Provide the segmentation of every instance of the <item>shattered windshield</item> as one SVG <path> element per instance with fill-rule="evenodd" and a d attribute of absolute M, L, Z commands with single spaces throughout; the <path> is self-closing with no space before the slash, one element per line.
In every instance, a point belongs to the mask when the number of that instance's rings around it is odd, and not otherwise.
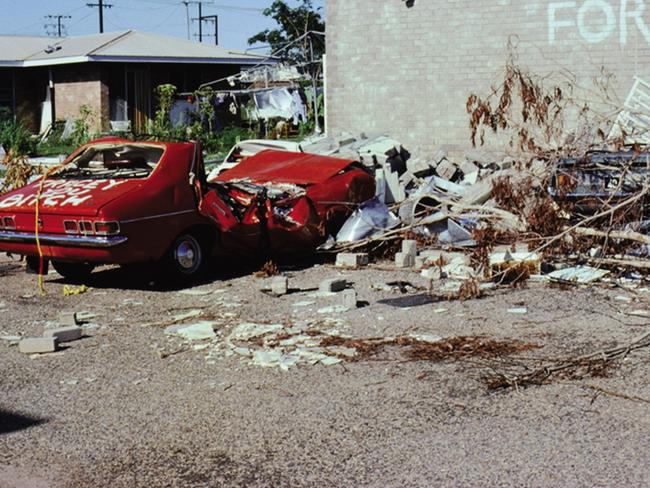
<path fill-rule="evenodd" d="M 131 144 L 102 144 L 88 147 L 52 177 L 54 178 L 71 179 L 87 179 L 146 178 L 155 168 L 159 162 L 164 152 L 164 148 L 156 146 Z"/>

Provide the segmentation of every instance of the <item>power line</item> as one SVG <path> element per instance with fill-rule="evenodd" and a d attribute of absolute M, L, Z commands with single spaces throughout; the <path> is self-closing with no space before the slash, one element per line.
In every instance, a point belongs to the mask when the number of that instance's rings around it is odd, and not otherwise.
<path fill-rule="evenodd" d="M 56 22 L 54 23 L 45 24 L 46 32 L 48 36 L 57 34 L 57 37 L 62 37 L 62 30 L 65 30 L 65 25 L 62 24 L 62 19 L 69 19 L 73 18 L 69 15 L 48 15 L 44 17 L 47 19 L 56 19 Z M 46 30 L 51 27 L 56 29 L 56 31 L 52 31 Z"/>
<path fill-rule="evenodd" d="M 28 29 L 34 26 L 38 25 L 42 25 L 42 21 L 38 21 L 36 22 L 22 26 L 10 32 L 12 34 L 23 33 Z M 67 12 L 66 15 L 69 15 L 75 12 L 84 8 L 83 5 L 82 7 L 78 7 Z"/>
<path fill-rule="evenodd" d="M 93 13 L 91 12 L 81 18 L 76 22 L 70 26 L 70 28 L 74 27 L 78 25 L 91 16 Z"/>
<path fill-rule="evenodd" d="M 103 20 L 104 9 L 107 8 L 111 8 L 114 6 L 111 4 L 105 4 L 104 5 L 103 0 L 98 0 L 98 3 L 87 3 L 87 6 L 93 8 L 97 7 L 99 12 L 99 32 L 102 33 L 104 32 L 104 24 Z"/>

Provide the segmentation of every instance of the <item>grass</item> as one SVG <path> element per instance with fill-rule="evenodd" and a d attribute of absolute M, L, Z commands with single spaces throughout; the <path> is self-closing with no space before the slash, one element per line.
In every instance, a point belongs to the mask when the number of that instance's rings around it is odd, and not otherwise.
<path fill-rule="evenodd" d="M 69 144 L 60 143 L 58 144 L 49 144 L 46 142 L 38 145 L 35 154 L 38 157 L 57 156 L 61 154 L 69 154 L 76 148 Z"/>

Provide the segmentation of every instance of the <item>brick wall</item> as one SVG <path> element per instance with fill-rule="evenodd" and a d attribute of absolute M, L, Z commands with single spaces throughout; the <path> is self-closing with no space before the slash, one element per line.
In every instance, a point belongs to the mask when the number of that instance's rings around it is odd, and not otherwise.
<path fill-rule="evenodd" d="M 558 79 L 565 75 L 575 78 L 577 85 L 589 87 L 603 67 L 614 73 L 613 92 L 624 100 L 635 75 L 650 80 L 650 0 L 578 0 L 574 1 L 506 0 L 416 0 L 413 7 L 407 8 L 403 0 L 327 0 L 327 62 L 328 120 L 330 132 L 351 131 L 380 131 L 389 133 L 417 152 L 430 153 L 436 146 L 447 145 L 458 150 L 468 146 L 469 132 L 465 105 L 469 93 L 488 94 L 491 86 L 501 82 L 510 40 L 517 45 L 519 64 L 536 73 Z"/>
<path fill-rule="evenodd" d="M 102 80 L 100 68 L 95 65 L 82 64 L 84 65 L 65 65 L 58 68 L 54 73 L 55 87 L 55 110 L 57 120 L 75 119 L 79 118 L 80 107 L 87 104 L 94 113 L 91 119 L 91 131 L 99 131 L 106 127 L 108 104 L 108 90 Z"/>

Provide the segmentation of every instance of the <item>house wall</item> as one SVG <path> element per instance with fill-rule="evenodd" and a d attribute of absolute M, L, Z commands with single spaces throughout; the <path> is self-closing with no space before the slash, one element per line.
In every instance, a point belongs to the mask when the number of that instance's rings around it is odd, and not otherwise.
<path fill-rule="evenodd" d="M 55 112 L 57 120 L 77 119 L 80 115 L 80 108 L 84 105 L 88 106 L 93 113 L 89 121 L 92 131 L 100 131 L 106 128 L 108 116 L 108 89 L 103 81 L 101 69 L 97 64 L 79 64 L 77 65 L 63 65 L 55 68 L 54 72 Z"/>
<path fill-rule="evenodd" d="M 431 153 L 436 146 L 446 145 L 461 150 L 469 145 L 469 118 L 466 111 L 466 101 L 470 93 L 485 95 L 502 81 L 510 41 L 515 45 L 519 65 L 549 79 L 571 78 L 579 87 L 593 88 L 592 78 L 600 75 L 602 67 L 615 75 L 611 79 L 613 96 L 624 100 L 635 75 L 650 80 L 650 0 L 586 0 L 564 1 L 532 0 L 497 0 L 477 2 L 473 0 L 417 0 L 409 9 L 403 0 L 327 0 L 327 59 L 328 120 L 330 132 L 351 131 L 386 132 L 402 140 L 405 146 L 418 152 Z M 592 102 L 594 95 L 578 90 L 574 95 Z"/>

